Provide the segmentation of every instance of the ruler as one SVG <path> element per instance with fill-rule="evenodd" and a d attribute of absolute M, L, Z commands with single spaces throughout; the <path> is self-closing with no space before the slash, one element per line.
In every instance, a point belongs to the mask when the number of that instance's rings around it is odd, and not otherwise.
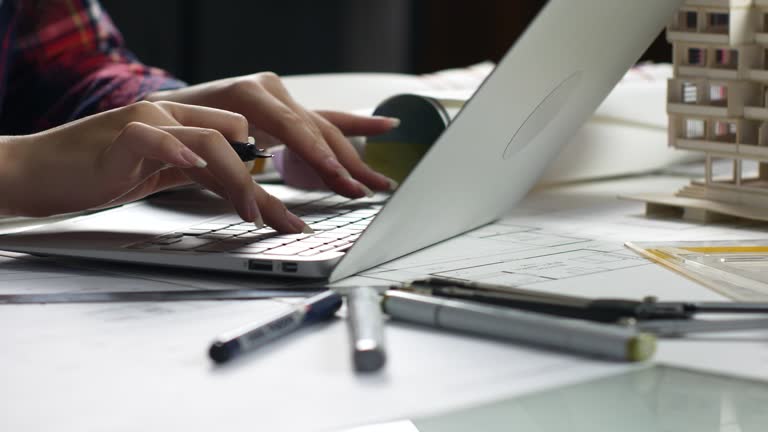
<path fill-rule="evenodd" d="M 153 291 L 96 292 L 56 293 L 34 294 L 12 294 L 0 295 L 0 304 L 37 304 L 60 303 L 101 303 L 124 302 L 149 302 L 182 301 L 237 300 L 245 300 L 294 297 L 305 297 L 327 290 L 325 286 L 293 287 L 282 289 L 243 289 L 221 290 L 187 290 Z"/>

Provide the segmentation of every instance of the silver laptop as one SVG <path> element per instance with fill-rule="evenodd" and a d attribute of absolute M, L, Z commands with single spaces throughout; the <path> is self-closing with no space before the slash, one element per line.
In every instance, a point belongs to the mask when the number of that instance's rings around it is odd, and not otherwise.
<path fill-rule="evenodd" d="M 682 1 L 675 0 L 550 0 L 443 134 L 393 195 L 369 199 L 352 201 L 326 193 L 299 191 L 277 185 L 269 191 L 282 199 L 317 232 L 313 235 L 280 235 L 268 229 L 259 230 L 239 219 L 227 203 L 201 191 L 178 192 L 15 234 L 0 237 L 0 249 L 22 252 L 283 276 L 325 278 L 334 281 L 423 248 L 496 220 L 526 194 L 566 141 L 588 117 L 669 20 Z"/>

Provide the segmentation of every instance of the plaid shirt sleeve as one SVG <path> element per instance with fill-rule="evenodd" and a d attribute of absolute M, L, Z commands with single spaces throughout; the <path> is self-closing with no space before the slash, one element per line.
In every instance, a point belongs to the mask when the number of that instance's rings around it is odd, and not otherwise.
<path fill-rule="evenodd" d="M 2 126 L 5 133 L 29 133 L 45 129 L 95 113 L 132 103 L 155 91 L 183 87 L 184 83 L 175 79 L 162 70 L 144 65 L 125 47 L 124 40 L 97 0 L 17 0 L 15 19 L 15 50 L 8 76 L 8 91 L 4 103 Z"/>

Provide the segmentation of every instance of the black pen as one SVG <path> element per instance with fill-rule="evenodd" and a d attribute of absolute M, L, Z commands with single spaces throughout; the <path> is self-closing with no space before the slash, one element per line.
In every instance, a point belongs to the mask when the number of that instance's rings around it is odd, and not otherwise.
<path fill-rule="evenodd" d="M 334 291 L 329 290 L 307 299 L 303 302 L 272 318 L 249 324 L 221 335 L 214 341 L 209 350 L 209 357 L 217 363 L 224 363 L 240 354 L 259 347 L 306 324 L 327 320 L 334 316 L 342 304 L 342 297 Z"/>
<path fill-rule="evenodd" d="M 259 158 L 270 158 L 274 156 L 264 149 L 256 147 L 253 137 L 249 137 L 247 142 L 233 141 L 229 141 L 231 146 L 243 162 L 247 162 Z"/>

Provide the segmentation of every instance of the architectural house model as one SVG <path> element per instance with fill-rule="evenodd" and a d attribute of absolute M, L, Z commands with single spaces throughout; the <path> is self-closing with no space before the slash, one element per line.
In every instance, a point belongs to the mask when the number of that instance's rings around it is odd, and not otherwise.
<path fill-rule="evenodd" d="M 632 197 L 648 202 L 648 213 L 666 212 L 671 208 L 683 209 L 683 217 L 691 219 L 712 220 L 723 214 L 768 221 L 768 0 L 687 0 L 668 26 L 667 38 L 673 47 L 674 77 L 668 81 L 667 109 L 669 117 L 669 145 L 675 148 L 697 151 L 704 153 L 706 166 L 703 179 L 693 181 L 673 196 L 647 195 Z M 727 176 L 713 176 L 713 161 L 726 160 L 732 169 Z"/>

